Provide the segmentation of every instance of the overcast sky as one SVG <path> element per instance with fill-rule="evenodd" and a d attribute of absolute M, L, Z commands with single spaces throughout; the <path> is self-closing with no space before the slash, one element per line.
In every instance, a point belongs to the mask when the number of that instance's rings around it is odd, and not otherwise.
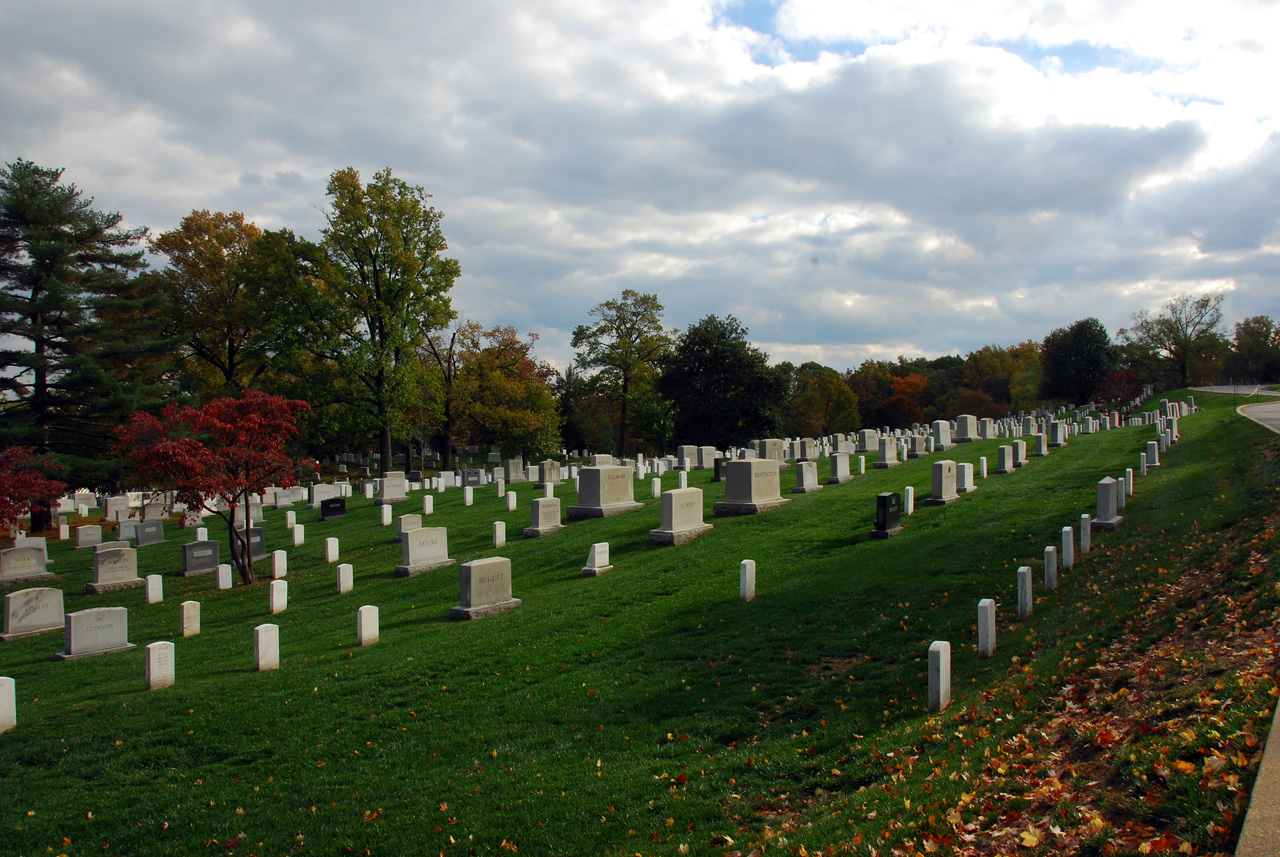
<path fill-rule="evenodd" d="M 452 302 L 462 316 L 539 333 L 538 355 L 561 367 L 573 357 L 568 338 L 593 305 L 630 288 L 659 295 L 670 327 L 683 328 L 709 314 L 735 314 L 774 361 L 815 359 L 842 371 L 868 357 L 933 356 L 1034 339 L 1083 317 L 1096 316 L 1115 334 L 1135 310 L 1156 309 L 1175 293 L 1226 292 L 1226 319 L 1280 314 L 1277 262 L 1280 245 L 1280 9 L 1276 2 L 1136 0 L 966 3 L 846 0 L 414 2 L 220 2 L 8 0 L 0 6 L 0 158 L 57 167 L 104 208 L 159 234 L 194 209 L 241 211 L 263 228 L 285 227 L 318 240 L 329 173 L 353 165 L 367 178 L 382 166 L 433 194 L 453 256 L 462 263 Z"/>

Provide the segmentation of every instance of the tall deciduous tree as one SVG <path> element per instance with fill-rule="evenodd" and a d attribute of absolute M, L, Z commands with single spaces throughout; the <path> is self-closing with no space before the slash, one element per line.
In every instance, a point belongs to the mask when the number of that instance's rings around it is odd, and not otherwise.
<path fill-rule="evenodd" d="M 658 391 L 673 403 L 674 411 L 674 442 L 681 444 L 715 445 L 719 447 L 744 446 L 752 439 L 771 436 L 780 429 L 779 407 L 786 399 L 789 379 L 786 372 L 769 366 L 767 354 L 749 343 L 746 328 L 732 315 L 721 318 L 711 314 L 680 334 L 658 382 Z"/>
<path fill-rule="evenodd" d="M 595 319 L 592 323 L 575 327 L 571 342 L 572 347 L 579 350 L 576 360 L 584 368 L 597 370 L 596 379 L 606 394 L 619 407 L 617 454 L 625 457 L 628 432 L 628 409 L 635 382 L 653 371 L 671 345 L 671 337 L 662 327 L 663 308 L 656 296 L 625 289 L 619 298 L 602 302 L 590 310 L 589 315 Z"/>
<path fill-rule="evenodd" d="M 177 229 L 163 233 L 151 241 L 152 250 L 167 256 L 168 266 L 153 275 L 155 284 L 168 296 L 171 311 L 168 315 L 170 333 L 179 340 L 189 389 L 195 385 L 208 397 L 234 394 L 252 385 L 268 368 L 268 357 L 274 342 L 276 307 L 270 304 L 268 294 L 248 279 L 253 269 L 248 263 L 262 232 L 239 212 L 224 213 L 199 210 L 184 217 Z"/>
<path fill-rule="evenodd" d="M 1126 354 L 1147 379 L 1164 374 L 1166 380 L 1181 388 L 1188 385 L 1193 367 L 1203 358 L 1223 349 L 1224 342 L 1221 330 L 1223 294 L 1207 294 L 1197 298 L 1185 294 L 1171 298 L 1157 315 L 1151 316 L 1146 310 L 1133 314 L 1131 328 L 1119 330 L 1119 337 L 1126 346 Z"/>
<path fill-rule="evenodd" d="M 466 417 L 466 432 L 469 443 L 495 445 L 512 454 L 518 454 L 525 458 L 554 452 L 558 447 L 560 420 L 557 400 L 551 382 L 556 373 L 549 365 L 533 357 L 532 348 L 538 337 L 533 333 L 522 338 L 514 327 L 505 326 L 483 331 L 479 338 L 471 340 L 463 354 L 463 373 L 470 396 Z"/>
<path fill-rule="evenodd" d="M 198 408 L 169 404 L 158 418 L 145 412 L 135 413 L 119 431 L 121 450 L 134 462 L 133 481 L 150 490 L 173 490 L 179 502 L 217 514 L 226 522 L 234 561 L 245 584 L 255 583 L 249 539 L 250 519 L 248 504 L 250 493 L 261 492 L 269 485 L 292 486 L 296 461 L 288 452 L 288 444 L 297 434 L 297 415 L 310 409 L 307 403 L 247 389 L 237 398 L 218 398 Z M 234 524 L 236 508 L 244 508 L 244 531 L 237 530 Z"/>
<path fill-rule="evenodd" d="M 1110 374 L 1116 363 L 1116 350 L 1104 326 L 1095 317 L 1077 321 L 1068 327 L 1055 329 L 1044 340 L 1041 352 L 1042 372 L 1040 394 L 1043 399 L 1063 400 L 1079 404 L 1089 402 L 1094 391 Z"/>
<path fill-rule="evenodd" d="M 825 436 L 833 433 L 855 431 L 861 427 L 861 418 L 858 408 L 858 399 L 842 376 L 833 369 L 814 362 L 806 362 L 792 371 L 791 392 L 783 422 L 786 434 L 813 437 Z"/>
<path fill-rule="evenodd" d="M 37 455 L 28 447 L 13 446 L 0 448 L 0 526 L 13 526 L 21 516 L 30 515 L 32 519 L 32 531 L 47 530 L 51 516 L 48 512 L 50 505 L 66 488 L 66 484 L 52 479 L 43 474 L 42 469 L 59 469 L 56 463 Z M 43 527 L 39 524 L 43 517 Z"/>
<path fill-rule="evenodd" d="M 1269 316 L 1255 316 L 1236 323 L 1231 353 L 1228 357 L 1225 369 L 1230 377 L 1239 380 L 1250 380 L 1261 382 L 1280 380 L 1280 327 Z"/>
<path fill-rule="evenodd" d="M 168 345 L 153 333 L 163 297 L 141 294 L 129 276 L 144 267 L 142 250 L 137 247 L 147 232 L 142 228 L 125 229 L 120 214 L 99 212 L 75 185 L 61 182 L 61 169 L 47 169 L 20 159 L 0 169 L 0 336 L 8 339 L 0 353 L 0 394 L 18 403 L 5 409 L 0 442 L 30 445 L 41 453 L 53 453 L 77 485 L 108 479 L 114 466 L 103 462 L 112 449 L 114 425 L 158 394 L 137 371 L 144 355 L 156 355 Z"/>
<path fill-rule="evenodd" d="M 366 186 L 354 167 L 333 172 L 327 188 L 332 203 L 322 245 L 339 276 L 323 317 L 324 335 L 315 343 L 348 377 L 359 380 L 364 400 L 377 422 L 382 469 L 390 467 L 392 434 L 407 407 L 417 350 L 430 331 L 443 327 L 454 317 L 448 293 L 461 270 L 456 260 L 441 255 L 448 248 L 440 226 L 442 214 L 427 204 L 428 193 L 393 176 L 389 169 L 380 170 Z"/>

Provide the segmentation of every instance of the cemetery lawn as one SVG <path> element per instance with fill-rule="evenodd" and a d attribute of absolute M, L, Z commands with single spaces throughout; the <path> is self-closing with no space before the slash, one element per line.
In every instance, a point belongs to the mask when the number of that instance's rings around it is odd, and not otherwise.
<path fill-rule="evenodd" d="M 783 471 L 784 508 L 757 517 L 711 518 L 724 489 L 705 470 L 690 474 L 715 530 L 679 548 L 649 546 L 659 513 L 645 480 L 635 490 L 646 509 L 525 540 L 532 487 L 518 484 L 519 510 L 509 513 L 490 485 L 466 508 L 457 489 L 438 496 L 428 526 L 448 526 L 450 555 L 460 562 L 491 555 L 509 556 L 518 610 L 464 624 L 446 618 L 458 598 L 457 566 L 397 580 L 399 549 L 370 501 L 349 499 L 347 518 L 327 523 L 297 505 L 307 544 L 289 551 L 289 610 L 269 617 L 265 583 L 218 593 L 212 576 L 176 578 L 188 531 L 167 527 L 168 543 L 139 550 L 139 574 L 164 573 L 165 601 L 146 606 L 141 589 L 87 597 L 90 557 L 56 542 L 49 549 L 68 610 L 126 605 L 135 651 L 55 664 L 60 632 L 0 644 L 0 674 L 17 680 L 18 728 L 0 736 L 0 851 L 7 855 L 170 854 L 802 854 L 1227 852 L 1234 846 L 1276 702 L 1279 445 L 1273 434 L 1233 413 L 1230 396 L 1195 395 L 1205 411 L 1180 421 L 1182 438 L 1136 486 L 1117 533 L 1099 533 L 1052 593 L 1043 590 L 1043 549 L 1095 508 L 1097 480 L 1133 466 L 1156 430 L 1144 426 L 1079 437 L 1012 475 L 994 475 L 997 441 L 982 441 L 866 475 L 810 495 L 789 495 L 795 469 Z M 986 455 L 993 474 L 951 506 L 925 507 L 934 459 L 974 462 Z M 876 493 L 914 485 L 918 509 L 895 539 L 871 540 Z M 952 642 L 953 704 L 939 715 L 926 711 L 927 648 L 934 639 Z M 143 689 L 144 645 L 157 640 L 175 641 L 176 686 L 151 693 Z M 253 672 L 253 626 L 279 623 L 282 669 Z M 998 651 L 991 660 L 976 654 L 976 603 L 997 599 Z M 355 591 L 337 595 L 324 537 L 341 539 L 341 561 L 355 564 Z M 381 641 L 355 647 L 355 612 L 366 603 L 380 607 Z M 1033 567 L 1036 603 L 1030 620 L 1016 623 L 1016 569 Z M 591 543 L 609 541 L 613 570 L 597 579 L 579 576 Z M 181 600 L 202 602 L 202 633 L 176 638 Z M 738 561 L 756 560 L 758 598 L 739 601 Z M 267 510 L 267 549 L 287 546 L 284 512 Z M 492 521 L 507 521 L 508 546 L 491 548 Z M 416 491 L 395 513 L 422 511 Z M 571 482 L 556 491 L 567 507 L 574 498 Z M 209 534 L 227 544 L 215 518 Z"/>

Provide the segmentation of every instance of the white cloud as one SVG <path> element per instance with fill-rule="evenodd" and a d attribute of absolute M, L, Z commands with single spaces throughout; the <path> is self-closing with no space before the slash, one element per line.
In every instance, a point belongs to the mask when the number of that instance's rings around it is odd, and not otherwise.
<path fill-rule="evenodd" d="M 59 166 L 102 206 L 163 232 L 193 208 L 241 210 L 259 223 L 317 237 L 328 173 L 351 164 L 367 175 L 384 166 L 431 192 L 463 274 L 453 297 L 463 315 L 542 333 L 537 351 L 561 367 L 572 357 L 567 338 L 591 306 L 627 287 L 658 293 L 678 328 L 711 314 L 735 314 L 775 359 L 819 359 L 842 370 L 869 356 L 934 354 L 1035 338 L 1083 316 L 1097 315 L 1113 330 L 1162 295 L 1229 282 L 1228 313 L 1274 312 L 1280 157 L 1270 85 L 1280 53 L 1276 5 L 1146 3 L 928 4 L 784 0 L 773 32 L 758 32 L 728 21 L 726 3 L 535 0 L 525 4 L 313 3 L 178 5 L 126 0 L 109 6 L 52 0 L 0 8 L 0 155 Z"/>

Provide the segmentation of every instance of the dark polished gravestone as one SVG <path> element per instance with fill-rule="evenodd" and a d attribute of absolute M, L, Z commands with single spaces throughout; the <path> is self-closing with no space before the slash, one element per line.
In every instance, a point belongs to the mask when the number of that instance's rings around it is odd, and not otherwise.
<path fill-rule="evenodd" d="M 138 522 L 135 530 L 137 542 L 139 547 L 147 546 L 161 543 L 165 541 L 163 526 L 162 522 L 154 521 L 149 522 Z"/>
<path fill-rule="evenodd" d="M 345 498 L 339 497 L 333 497 L 321 501 L 320 506 L 320 513 L 319 520 L 325 522 L 342 518 L 346 516 L 346 505 Z"/>
<path fill-rule="evenodd" d="M 884 492 L 877 495 L 877 503 L 875 528 L 871 532 L 871 537 L 879 539 L 886 539 L 901 532 L 902 496 L 895 492 Z"/>
<path fill-rule="evenodd" d="M 250 528 L 249 535 L 250 556 L 254 562 L 265 559 L 267 555 L 263 528 Z M 232 557 L 238 560 L 243 554 L 243 547 L 242 540 L 245 533 L 240 529 L 236 535 L 231 536 L 230 541 Z"/>
<path fill-rule="evenodd" d="M 183 568 L 179 576 L 192 576 L 216 571 L 220 562 L 220 546 L 218 542 L 206 541 L 189 542 L 183 546 Z"/>

